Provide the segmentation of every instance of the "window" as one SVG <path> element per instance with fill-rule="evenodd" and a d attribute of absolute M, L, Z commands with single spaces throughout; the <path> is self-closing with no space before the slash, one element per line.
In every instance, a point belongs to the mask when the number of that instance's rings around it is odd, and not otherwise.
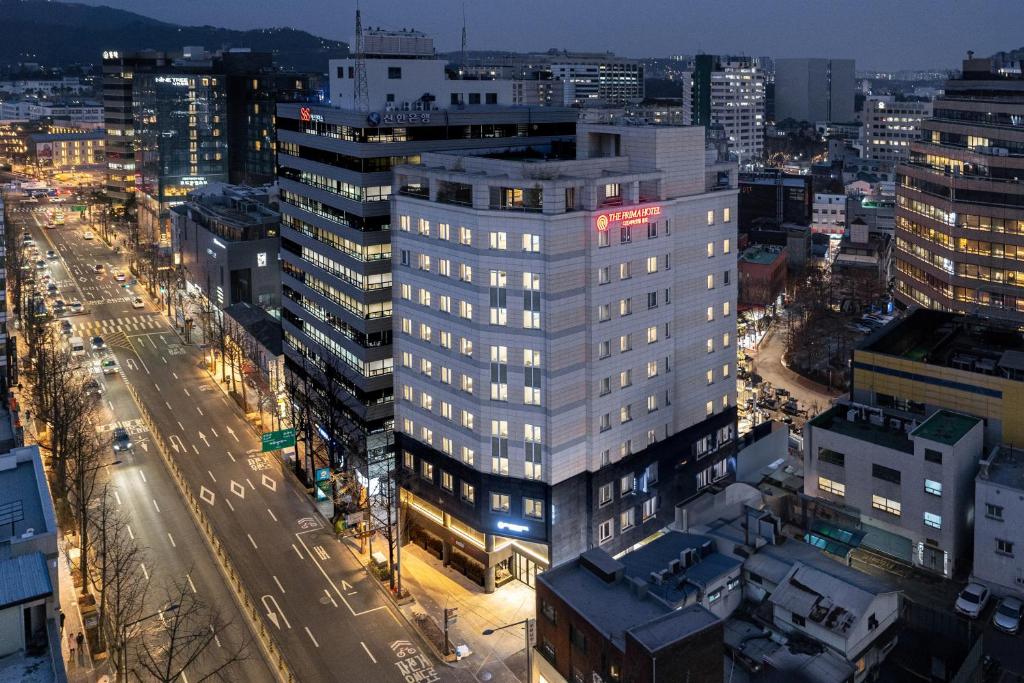
<path fill-rule="evenodd" d="M 925 461 L 937 464 L 942 464 L 942 452 L 935 450 L 926 448 L 924 452 L 924 457 Z"/>
<path fill-rule="evenodd" d="M 407 215 L 401 215 L 399 223 L 400 223 L 400 230 L 406 232 L 410 231 L 411 225 L 411 217 Z"/>
<path fill-rule="evenodd" d="M 722 365 L 722 375 L 723 379 L 730 377 L 730 364 L 727 363 Z"/>
<path fill-rule="evenodd" d="M 872 477 L 896 484 L 900 484 L 901 480 L 901 475 L 900 471 L 880 465 L 876 463 L 872 465 Z"/>
<path fill-rule="evenodd" d="M 705 406 L 706 412 L 706 416 L 711 416 L 714 412 L 714 406 L 713 401 L 708 401 Z"/>
<path fill-rule="evenodd" d="M 472 283 L 472 266 L 465 264 L 460 264 L 459 276 L 461 281 Z"/>
<path fill-rule="evenodd" d="M 449 473 L 445 471 L 441 471 L 441 487 L 449 492 L 453 491 L 454 487 L 454 480 L 453 476 Z"/>
<path fill-rule="evenodd" d="M 411 319 L 407 318 L 402 318 L 401 327 L 403 333 L 411 335 L 412 333 L 412 323 Z"/>
<path fill-rule="evenodd" d="M 598 307 L 598 322 L 604 322 L 610 320 L 610 310 L 608 304 L 600 304 Z"/>
<path fill-rule="evenodd" d="M 707 210 L 707 225 L 709 226 L 714 225 L 715 221 L 715 215 L 714 210 Z"/>
<path fill-rule="evenodd" d="M 628 439 L 620 443 L 620 457 L 626 457 L 632 453 L 632 439 Z"/>
<path fill-rule="evenodd" d="M 658 260 L 657 256 L 649 256 L 646 261 L 646 270 L 648 274 L 652 274 L 658 272 Z"/>
<path fill-rule="evenodd" d="M 658 227 L 656 222 L 651 222 L 653 223 L 648 223 L 647 229 L 648 227 L 647 233 L 648 239 L 652 239 L 657 238 L 658 232 Z"/>
<path fill-rule="evenodd" d="M 713 384 L 714 380 L 713 370 L 707 370 L 706 373 L 706 384 L 709 385 Z"/>
<path fill-rule="evenodd" d="M 649 395 L 647 398 L 647 412 L 650 413 L 656 411 L 658 408 L 658 400 L 656 395 Z"/>
<path fill-rule="evenodd" d="M 570 624 L 570 640 L 572 647 L 579 650 L 584 653 L 587 651 L 587 641 L 584 634 L 572 624 Z"/>
<path fill-rule="evenodd" d="M 845 496 L 845 484 L 819 476 L 818 479 L 818 487 L 820 491 L 843 497 Z"/>
<path fill-rule="evenodd" d="M 723 270 L 722 281 L 723 285 L 729 285 L 730 283 L 730 270 L 725 270 L 724 272 Z"/>
<path fill-rule="evenodd" d="M 490 286 L 489 290 L 490 304 L 490 325 L 496 325 L 503 326 L 507 324 L 507 273 L 503 271 L 490 270 Z"/>
<path fill-rule="evenodd" d="M 652 309 L 657 308 L 658 304 L 658 296 L 657 291 L 647 293 L 647 304 L 648 310 Z"/>
<path fill-rule="evenodd" d="M 556 622 L 556 612 L 554 606 L 546 600 L 542 598 L 541 601 L 541 613 L 550 623 L 555 624 Z"/>
<path fill-rule="evenodd" d="M 626 352 L 632 349 L 632 334 L 627 334 L 620 336 L 620 352 Z"/>
<path fill-rule="evenodd" d="M 598 285 L 608 284 L 610 281 L 610 269 L 607 265 L 599 268 L 598 273 Z"/>
<path fill-rule="evenodd" d="M 462 500 L 471 505 L 475 503 L 475 487 L 465 482 L 461 482 L 460 491 Z"/>
<path fill-rule="evenodd" d="M 901 503 L 878 495 L 872 495 L 872 507 L 895 516 L 900 516 L 901 512 Z"/>
<path fill-rule="evenodd" d="M 710 322 L 714 320 L 714 306 L 708 306 L 706 310 L 706 321 Z"/>
<path fill-rule="evenodd" d="M 464 409 L 460 411 L 460 422 L 464 428 L 471 430 L 474 428 L 474 413 Z"/>
<path fill-rule="evenodd" d="M 632 383 L 631 374 L 631 370 L 627 369 L 620 372 L 620 379 L 619 377 L 620 388 L 630 387 Z"/>
<path fill-rule="evenodd" d="M 610 356 L 610 341 L 605 341 L 599 342 L 598 353 L 599 358 L 606 358 Z"/>
<path fill-rule="evenodd" d="M 730 335 L 728 332 L 724 333 L 723 332 L 722 341 L 723 348 L 728 348 L 730 345 Z"/>
<path fill-rule="evenodd" d="M 715 253 L 714 241 L 709 241 L 706 246 L 706 254 L 708 258 L 714 257 Z"/>
<path fill-rule="evenodd" d="M 526 329 L 540 329 L 540 307 L 541 303 L 540 282 L 540 277 L 538 273 L 523 272 L 523 327 Z"/>
<path fill-rule="evenodd" d="M 421 461 L 421 469 L 420 473 L 422 478 L 429 481 L 433 482 L 434 476 L 434 467 L 432 464 L 425 461 Z"/>
<path fill-rule="evenodd" d="M 996 520 L 1003 520 L 1003 513 L 1004 507 L 986 503 L 986 510 L 985 514 L 988 518 Z"/>
<path fill-rule="evenodd" d="M 464 227 L 459 227 L 459 244 L 466 246 L 470 246 L 472 243 L 472 230 L 468 228 Z"/>
<path fill-rule="evenodd" d="M 925 512 L 923 516 L 924 525 L 937 529 L 942 529 L 942 519 L 940 515 L 928 512 Z"/>
<path fill-rule="evenodd" d="M 621 477 L 620 482 L 620 495 L 625 496 L 634 493 L 635 489 L 635 479 L 634 474 L 630 473 Z"/>
<path fill-rule="evenodd" d="M 655 516 L 657 509 L 657 504 L 658 498 L 655 496 L 643 502 L 642 509 L 642 520 L 646 521 Z"/>
<path fill-rule="evenodd" d="M 430 237 L 430 221 L 423 218 L 418 218 L 418 235 Z"/>
<path fill-rule="evenodd" d="M 997 538 L 996 541 L 997 548 L 996 549 L 997 553 L 1013 556 L 1013 552 L 1014 542 L 1004 539 Z"/>
<path fill-rule="evenodd" d="M 620 280 L 626 280 L 631 278 L 631 262 L 624 262 L 619 264 L 619 274 Z"/>
<path fill-rule="evenodd" d="M 424 410 L 428 411 L 432 411 L 433 403 L 433 396 L 426 392 L 421 392 L 421 406 Z"/>
<path fill-rule="evenodd" d="M 388 67 L 388 79 L 402 79 L 402 67 Z"/>
<path fill-rule="evenodd" d="M 491 400 L 508 401 L 508 383 L 507 347 L 503 346 L 492 346 L 490 349 L 490 364 L 491 386 L 490 396 Z"/>
<path fill-rule="evenodd" d="M 626 298 L 620 299 L 619 304 L 619 316 L 627 316 L 631 314 L 631 302 L 632 300 L 630 296 Z"/>
<path fill-rule="evenodd" d="M 603 544 L 609 542 L 613 537 L 613 521 L 609 519 L 600 523 L 598 530 L 598 543 Z"/>
<path fill-rule="evenodd" d="M 631 243 L 632 239 L 632 230 L 630 226 L 626 226 L 622 225 L 624 226 L 620 226 L 620 243 L 623 244 Z"/>
<path fill-rule="evenodd" d="M 473 344 L 472 340 L 465 338 L 460 338 L 460 354 L 471 357 L 473 354 Z"/>
<path fill-rule="evenodd" d="M 427 271 L 429 272 L 431 269 L 431 256 L 424 254 L 418 254 L 418 266 L 420 270 Z"/>
<path fill-rule="evenodd" d="M 433 443 L 433 431 L 425 426 L 421 428 L 421 437 L 422 441 L 430 445 L 434 444 Z"/>
<path fill-rule="evenodd" d="M 924 489 L 926 493 L 937 496 L 941 497 L 942 493 L 942 483 L 934 480 L 925 479 L 924 484 Z"/>
<path fill-rule="evenodd" d="M 421 373 L 429 377 L 432 376 L 432 363 L 430 360 L 423 358 L 421 361 Z"/>
<path fill-rule="evenodd" d="M 453 444 L 451 439 L 447 437 L 442 437 L 442 451 L 447 455 L 451 456 L 453 451 Z"/>
<path fill-rule="evenodd" d="M 613 496 L 613 484 L 610 482 L 599 487 L 599 506 L 603 506 L 611 503 Z"/>
<path fill-rule="evenodd" d="M 731 221 L 731 207 L 725 207 L 722 211 L 722 219 L 723 223 L 727 223 Z"/>
<path fill-rule="evenodd" d="M 542 466 L 542 448 L 541 427 L 536 425 L 524 424 L 524 477 L 531 480 L 537 480 L 542 478 L 543 467 Z"/>
<path fill-rule="evenodd" d="M 461 447 L 461 453 L 462 461 L 468 465 L 473 466 L 475 462 L 475 452 L 471 449 L 467 447 Z"/>
<path fill-rule="evenodd" d="M 505 250 L 507 247 L 507 232 L 489 232 L 489 248 L 495 250 Z"/>
<path fill-rule="evenodd" d="M 713 274 L 708 274 L 706 277 L 706 289 L 710 290 L 714 289 L 714 279 Z"/>
<path fill-rule="evenodd" d="M 508 476 L 509 471 L 508 450 L 508 422 L 505 420 L 491 420 L 491 446 L 492 464 L 491 473 L 503 476 Z"/>
<path fill-rule="evenodd" d="M 541 405 L 541 381 L 540 352 L 532 349 L 524 349 L 524 403 L 528 405 Z"/>
<path fill-rule="evenodd" d="M 405 469 L 412 471 L 415 469 L 414 464 L 414 457 L 412 453 L 407 451 L 403 451 L 403 465 Z"/>
<path fill-rule="evenodd" d="M 450 240 L 450 225 L 446 223 L 438 223 L 438 238 L 444 240 Z"/>
<path fill-rule="evenodd" d="M 419 291 L 419 304 L 428 307 L 431 305 L 431 292 L 425 288 L 421 288 Z"/>
<path fill-rule="evenodd" d="M 730 303 L 731 302 L 727 301 L 722 303 L 722 316 L 727 317 L 730 315 L 731 309 Z"/>
<path fill-rule="evenodd" d="M 597 233 L 598 243 L 598 247 L 601 248 L 610 246 L 610 239 L 608 231 L 604 230 Z"/>
<path fill-rule="evenodd" d="M 604 192 L 605 198 L 617 198 L 621 196 L 621 189 L 619 183 L 610 183 L 604 185 Z"/>
<path fill-rule="evenodd" d="M 497 512 L 508 513 L 510 510 L 510 496 L 507 494 L 491 492 L 490 497 L 492 511 Z"/>
<path fill-rule="evenodd" d="M 451 263 L 449 259 L 439 259 L 438 264 L 438 271 L 441 276 L 446 277 L 451 277 Z"/>
<path fill-rule="evenodd" d="M 648 345 L 657 342 L 658 338 L 658 327 L 655 325 L 647 328 L 646 336 Z"/>
<path fill-rule="evenodd" d="M 731 250 L 731 244 L 729 239 L 724 239 L 722 243 L 722 250 L 723 254 L 729 254 Z"/>
<path fill-rule="evenodd" d="M 632 420 L 631 411 L 631 405 L 627 405 L 620 407 L 620 423 L 626 423 Z"/>
<path fill-rule="evenodd" d="M 840 467 L 845 467 L 845 454 L 825 448 L 819 448 L 818 453 L 818 457 L 820 461 Z"/>
<path fill-rule="evenodd" d="M 540 520 L 544 520 L 544 501 L 540 499 L 528 498 L 523 498 L 523 516 L 527 518 Z"/>
<path fill-rule="evenodd" d="M 633 527 L 635 523 L 635 508 L 632 507 L 620 513 L 619 519 L 620 523 L 620 531 L 623 532 Z"/>

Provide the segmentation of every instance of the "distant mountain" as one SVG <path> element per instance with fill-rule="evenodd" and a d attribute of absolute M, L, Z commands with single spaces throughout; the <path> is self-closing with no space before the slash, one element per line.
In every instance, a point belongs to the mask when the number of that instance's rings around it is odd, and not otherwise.
<path fill-rule="evenodd" d="M 213 50 L 228 47 L 247 47 L 255 51 L 273 51 L 277 65 L 304 71 L 326 72 L 328 59 L 348 56 L 348 45 L 344 42 L 324 39 L 305 32 L 287 28 L 276 28 L 242 31 L 206 26 L 183 26 L 159 21 L 134 13 L 108 7 L 38 0 L 0 0 L 0 63 L 37 62 L 48 67 L 79 63 L 98 63 L 103 50 L 131 51 L 139 49 L 174 50 L 191 44 Z"/>

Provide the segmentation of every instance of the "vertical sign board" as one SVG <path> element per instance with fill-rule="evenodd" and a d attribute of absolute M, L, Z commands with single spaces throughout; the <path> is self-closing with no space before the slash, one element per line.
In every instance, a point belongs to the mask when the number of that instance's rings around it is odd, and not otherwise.
<path fill-rule="evenodd" d="M 325 501 L 329 499 L 331 492 L 332 484 L 331 475 L 331 471 L 329 467 L 317 468 L 315 473 L 316 489 L 316 497 L 318 501 Z"/>

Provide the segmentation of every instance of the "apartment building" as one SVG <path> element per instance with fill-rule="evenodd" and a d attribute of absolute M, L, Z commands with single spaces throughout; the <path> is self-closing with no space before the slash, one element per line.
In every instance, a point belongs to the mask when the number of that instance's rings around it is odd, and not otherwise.
<path fill-rule="evenodd" d="M 910 157 L 910 144 L 919 139 L 922 120 L 932 118 L 933 106 L 931 101 L 910 101 L 898 100 L 892 96 L 871 96 L 866 99 L 863 110 L 863 155 L 867 158 L 896 163 L 904 162 Z"/>
<path fill-rule="evenodd" d="M 280 186 L 283 329 L 288 372 L 324 387 L 327 370 L 335 374 L 331 389 L 345 423 L 345 453 L 351 453 L 359 470 L 371 479 L 387 475 L 393 451 L 392 254 L 392 167 L 420 161 L 422 153 L 454 149 L 504 148 L 510 145 L 543 146 L 558 141 L 570 144 L 575 133 L 576 111 L 566 108 L 513 106 L 509 81 L 451 79 L 445 69 L 446 61 L 435 57 L 431 38 L 415 32 L 363 31 L 366 48 L 367 99 L 357 104 L 354 60 L 331 60 L 329 87 L 333 106 L 282 104 L 277 109 L 278 164 L 277 181 Z M 338 461 L 319 465 L 341 467 L 339 452 L 332 450 Z M 381 471 L 368 472 L 370 461 Z M 307 462 L 308 477 L 312 478 L 312 462 Z"/>
<path fill-rule="evenodd" d="M 844 234 L 846 223 L 846 205 L 847 199 L 846 194 L 815 193 L 812 208 L 812 220 L 811 227 L 813 232 L 840 236 Z"/>
<path fill-rule="evenodd" d="M 985 584 L 998 596 L 1013 595 L 1017 597 L 1024 595 L 1024 565 L 1016 555 L 1024 551 L 1024 450 L 1006 445 L 999 445 L 981 462 L 976 482 L 974 504 L 974 547 L 972 579 Z"/>
<path fill-rule="evenodd" d="M 724 57 L 702 54 L 694 57 L 694 71 L 684 72 L 682 82 L 684 113 L 688 113 L 691 125 L 709 126 L 715 124 L 723 126 L 730 150 L 742 164 L 758 160 L 763 156 L 763 147 L 765 112 L 765 75 L 757 59 L 746 57 Z"/>
<path fill-rule="evenodd" d="M 422 154 L 421 165 L 396 167 L 393 205 L 395 428 L 402 494 L 413 527 L 445 544 L 444 558 L 456 553 L 481 566 L 486 590 L 493 590 L 498 569 L 532 586 L 535 573 L 596 546 L 617 554 L 671 522 L 673 504 L 730 475 L 735 424 L 736 168 L 707 155 L 702 127 L 579 124 L 575 155 L 559 155 L 557 148 L 517 145 L 500 153 Z"/>
<path fill-rule="evenodd" d="M 898 167 L 896 219 L 896 296 L 906 304 L 1006 319 L 1020 325 L 1024 320 L 1024 192 L 1019 181 L 1024 155 L 1024 135 L 1018 123 L 1024 100 L 1024 77 L 1018 71 L 1001 70 L 998 60 L 971 58 L 964 60 L 962 77 L 945 82 L 945 95 L 935 100 L 932 118 L 922 121 L 921 140 L 911 143 L 909 160 Z"/>

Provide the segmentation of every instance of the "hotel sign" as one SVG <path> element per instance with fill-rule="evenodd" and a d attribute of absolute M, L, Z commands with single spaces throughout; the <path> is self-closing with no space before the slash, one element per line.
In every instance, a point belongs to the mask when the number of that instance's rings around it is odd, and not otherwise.
<path fill-rule="evenodd" d="M 516 524 L 503 521 L 499 521 L 496 527 L 500 530 L 505 530 L 517 533 L 528 533 L 530 528 L 526 525 Z"/>
<path fill-rule="evenodd" d="M 600 231 L 605 231 L 616 225 L 623 227 L 645 224 L 660 217 L 662 210 L 661 205 L 650 205 L 633 208 L 603 212 L 597 215 L 595 221 L 596 228 Z"/>

